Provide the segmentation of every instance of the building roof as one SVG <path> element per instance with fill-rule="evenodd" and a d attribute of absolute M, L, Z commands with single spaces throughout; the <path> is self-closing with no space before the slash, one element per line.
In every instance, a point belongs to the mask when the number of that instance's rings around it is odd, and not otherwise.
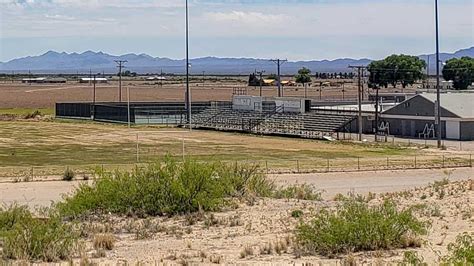
<path fill-rule="evenodd" d="M 474 118 L 474 93 L 442 93 L 440 102 L 441 107 L 457 115 L 462 118 Z M 432 93 L 425 93 L 419 95 L 425 98 L 434 103 L 437 98 L 436 94 Z"/>
<path fill-rule="evenodd" d="M 166 80 L 166 77 L 160 76 L 155 76 L 151 77 L 147 77 L 146 80 Z"/>
<path fill-rule="evenodd" d="M 94 81 L 94 78 L 81 78 L 82 81 Z M 96 77 L 95 80 L 98 81 L 107 81 L 107 78 L 102 78 Z"/>

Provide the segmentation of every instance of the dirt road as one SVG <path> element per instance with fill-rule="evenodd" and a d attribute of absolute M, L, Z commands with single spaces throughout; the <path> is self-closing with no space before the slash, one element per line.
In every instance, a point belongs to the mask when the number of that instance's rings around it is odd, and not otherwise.
<path fill-rule="evenodd" d="M 298 183 L 301 184 L 305 183 L 314 185 L 318 188 L 325 191 L 323 195 L 325 199 L 330 199 L 339 193 L 347 193 L 351 191 L 356 193 L 365 194 L 369 192 L 380 193 L 386 192 L 399 191 L 411 188 L 424 186 L 446 177 L 453 181 L 474 178 L 474 168 L 463 168 L 452 170 L 421 170 L 399 171 L 390 171 L 347 173 L 313 174 L 295 175 L 276 175 L 271 177 L 275 179 L 278 184 L 283 185 Z M 56 181 L 48 182 L 8 183 L 0 183 L 0 203 L 9 204 L 16 202 L 20 204 L 25 204 L 33 208 L 40 206 L 49 206 L 51 202 L 60 200 L 63 194 L 72 192 L 75 187 L 79 185 L 81 181 L 70 182 Z"/>

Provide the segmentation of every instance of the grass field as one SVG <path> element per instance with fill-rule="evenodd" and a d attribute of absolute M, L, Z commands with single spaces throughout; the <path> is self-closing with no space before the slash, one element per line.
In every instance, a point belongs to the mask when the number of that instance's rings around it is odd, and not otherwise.
<path fill-rule="evenodd" d="M 272 168 L 282 168 L 295 167 L 295 160 L 301 160 L 301 168 L 309 167 L 308 163 L 326 166 L 326 160 L 351 159 L 355 162 L 358 158 L 367 159 L 373 159 L 391 157 L 400 158 L 425 153 L 421 150 L 398 146 L 340 143 L 332 143 L 320 141 L 275 137 L 268 137 L 208 131 L 196 131 L 190 132 L 177 128 L 149 127 L 140 127 L 129 129 L 123 125 L 119 125 L 61 120 L 56 120 L 52 122 L 30 122 L 26 121 L 0 122 L 0 175 L 16 171 L 33 166 L 46 169 L 53 169 L 55 173 L 60 173 L 68 166 L 78 169 L 86 169 L 99 165 L 132 165 L 137 163 L 137 142 L 138 144 L 138 162 L 143 163 L 157 160 L 168 154 L 179 157 L 183 157 L 183 143 L 185 156 L 200 160 L 248 161 L 270 162 Z"/>

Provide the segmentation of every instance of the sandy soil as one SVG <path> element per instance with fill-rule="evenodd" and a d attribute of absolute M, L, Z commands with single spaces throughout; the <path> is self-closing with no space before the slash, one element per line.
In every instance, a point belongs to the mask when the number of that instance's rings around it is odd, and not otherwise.
<path fill-rule="evenodd" d="M 151 264 L 161 263 L 180 264 L 208 264 L 213 263 L 238 265 L 309 265 L 307 263 L 325 265 L 339 265 L 350 260 L 367 265 L 382 265 L 401 261 L 404 250 L 397 250 L 374 252 L 365 252 L 341 256 L 333 259 L 317 256 L 296 256 L 293 246 L 293 231 L 299 220 L 291 217 L 291 210 L 303 210 L 303 219 L 310 219 L 312 214 L 326 207 L 332 207 L 339 203 L 332 201 L 306 201 L 262 199 L 251 205 L 241 204 L 237 209 L 209 215 L 199 218 L 191 223 L 184 217 L 138 220 L 107 217 L 99 223 L 90 222 L 84 228 L 91 236 L 94 231 L 101 233 L 108 232 L 115 235 L 117 243 L 114 249 L 106 253 L 104 258 L 91 260 L 101 264 L 107 264 L 121 262 Z M 447 245 L 455 240 L 456 236 L 463 232 L 474 232 L 472 215 L 474 196 L 471 181 L 448 184 L 441 189 L 446 193 L 442 199 L 433 187 L 411 190 L 406 192 L 383 195 L 383 197 L 395 199 L 401 209 L 418 204 L 426 204 L 427 208 L 418 213 L 420 219 L 432 222 L 428 235 L 421 238 L 426 243 L 416 250 L 430 266 L 438 263 L 438 253 L 442 256 L 447 253 Z M 88 245 L 84 254 L 94 257 L 95 251 Z M 252 250 L 245 256 L 241 255 L 245 248 Z M 370 203 L 382 202 L 382 198 L 377 198 Z M 145 232 L 151 234 L 145 237 L 138 232 Z M 276 251 L 275 246 L 280 246 L 280 254 Z M 273 251 L 267 253 L 268 248 L 273 246 Z"/>
<path fill-rule="evenodd" d="M 85 257 L 89 257 L 88 261 L 104 265 L 114 265 L 118 263 L 140 263 L 144 265 L 153 265 L 159 263 L 172 264 L 209 264 L 214 263 L 240 265 L 303 265 L 307 263 L 327 265 L 338 265 L 350 259 L 363 264 L 375 264 L 379 265 L 401 261 L 404 250 L 369 252 L 345 255 L 332 259 L 316 256 L 296 256 L 293 247 L 293 231 L 299 220 L 291 217 L 292 210 L 303 210 L 303 219 L 309 219 L 312 214 L 323 208 L 336 206 L 337 202 L 333 201 L 333 195 L 350 191 L 366 195 L 369 191 L 377 193 L 377 197 L 370 202 L 375 204 L 387 197 L 396 200 L 401 208 L 424 203 L 428 207 L 418 214 L 421 219 L 431 221 L 430 233 L 422 239 L 426 241 L 422 247 L 415 250 L 431 265 L 436 264 L 438 259 L 437 251 L 442 255 L 446 254 L 448 244 L 454 241 L 457 235 L 463 232 L 474 232 L 474 217 L 472 213 L 474 207 L 473 168 L 448 171 L 434 170 L 426 170 L 387 172 L 389 171 L 357 173 L 311 175 L 279 175 L 274 177 L 279 184 L 308 183 L 326 191 L 323 201 L 310 201 L 259 199 L 240 203 L 234 208 L 217 213 L 186 217 L 137 219 L 110 216 L 93 218 L 80 226 L 85 236 L 82 258 L 74 260 L 79 264 L 85 262 Z M 30 183 L 8 183 L 0 184 L 0 201 L 6 203 L 14 201 L 31 206 L 43 206 L 60 199 L 60 194 L 70 192 L 79 182 L 34 182 Z M 97 258 L 98 254 L 91 244 L 95 234 L 113 234 L 116 240 L 114 249 L 106 252 Z M 427 185 L 448 176 L 452 182 L 439 190 Z M 254 254 L 241 255 L 244 249 L 250 250 Z M 275 245 L 281 246 L 281 254 L 276 253 Z M 271 245 L 273 248 L 271 254 L 265 254 Z"/>
<path fill-rule="evenodd" d="M 56 102 L 69 102 L 92 101 L 93 93 L 93 86 L 71 82 L 67 84 L 25 84 L 4 82 L 0 84 L 0 108 L 53 108 Z M 155 84 L 149 84 L 143 81 L 123 81 L 122 99 L 126 101 L 127 93 L 126 89 L 130 88 L 131 101 L 183 101 L 185 88 L 184 84 L 166 84 L 162 86 Z M 252 95 L 259 95 L 259 88 L 251 87 L 247 87 L 246 81 L 222 81 L 193 84 L 191 85 L 193 101 L 207 101 L 230 100 L 235 88 L 240 88 L 245 89 L 247 94 Z M 316 99 L 320 98 L 329 100 L 356 99 L 357 93 L 357 83 L 347 83 L 343 94 L 342 87 L 324 87 L 322 93 L 319 92 L 319 87 L 308 87 L 308 97 Z M 96 88 L 96 100 L 99 102 L 105 102 L 118 101 L 118 82 L 112 81 L 108 84 L 99 84 Z M 284 89 L 284 96 L 295 96 L 304 97 L 304 90 L 302 87 L 288 87 Z M 263 96 L 277 96 L 277 91 L 275 87 L 263 87 Z M 386 91 L 396 91 L 401 90 L 391 88 Z"/>

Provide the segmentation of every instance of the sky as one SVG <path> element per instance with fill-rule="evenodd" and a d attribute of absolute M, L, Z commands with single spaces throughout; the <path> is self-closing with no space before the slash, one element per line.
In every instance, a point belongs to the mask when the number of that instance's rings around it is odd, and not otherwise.
<path fill-rule="evenodd" d="M 316 60 L 342 58 L 364 58 L 379 59 L 395 53 L 417 54 L 434 53 L 434 0 L 218 0 L 190 0 L 190 58 L 207 56 L 230 57 L 285 58 L 292 60 Z M 101 51 L 116 55 L 130 53 L 145 53 L 155 57 L 183 58 L 185 54 L 184 0 L 0 0 L 0 61 L 4 62 L 15 58 L 41 54 L 51 50 L 68 52 Z M 474 0 L 440 0 L 440 44 L 442 52 L 450 52 L 474 46 Z"/>

